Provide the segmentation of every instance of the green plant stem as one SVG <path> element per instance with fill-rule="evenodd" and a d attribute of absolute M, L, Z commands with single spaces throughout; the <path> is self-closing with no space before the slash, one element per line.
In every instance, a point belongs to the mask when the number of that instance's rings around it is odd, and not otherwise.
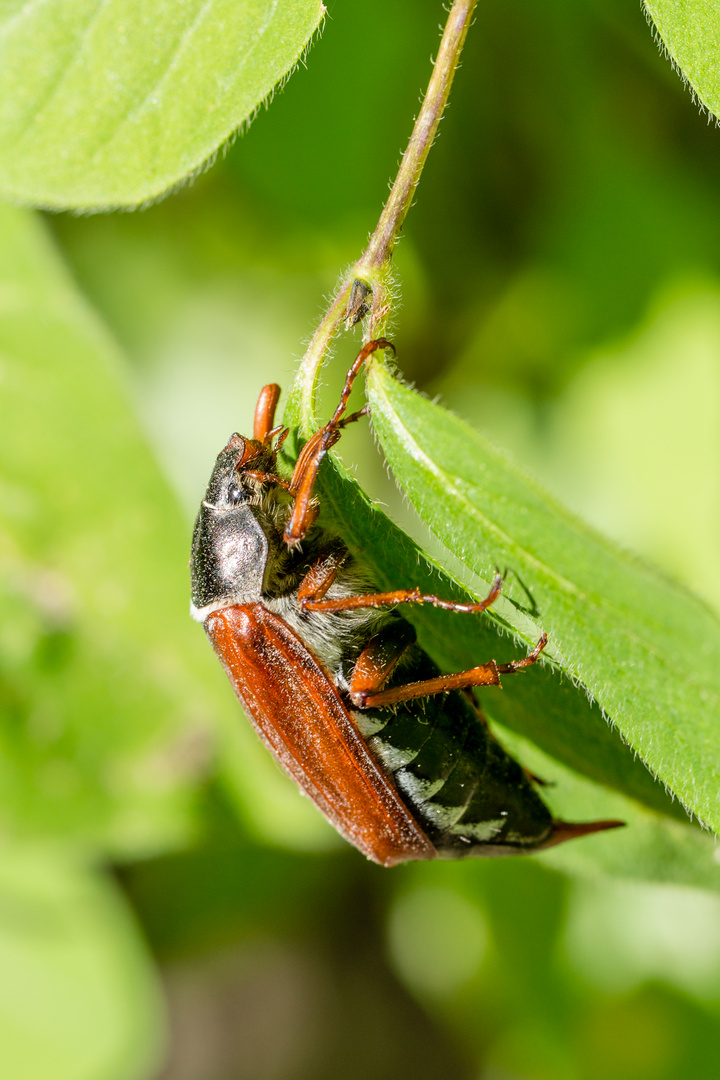
<path fill-rule="evenodd" d="M 357 279 L 367 282 L 372 291 L 371 307 L 366 326 L 365 340 L 382 335 L 390 309 L 389 279 L 391 258 L 445 108 L 477 0 L 455 0 L 451 8 L 425 96 L 390 194 L 366 249 L 358 261 L 350 268 L 313 337 L 303 360 L 293 387 L 289 407 L 301 414 L 301 427 L 308 429 L 302 433 L 308 435 L 316 419 L 303 411 L 302 403 L 314 402 L 319 371 L 325 354 L 336 331 L 346 318 L 348 301 L 353 283 Z"/>
<path fill-rule="evenodd" d="M 370 272 L 381 269 L 391 257 L 406 215 L 409 209 L 425 163 L 444 111 L 477 0 L 456 0 L 451 9 L 425 97 L 396 178 L 375 230 L 363 255 L 357 265 Z"/>

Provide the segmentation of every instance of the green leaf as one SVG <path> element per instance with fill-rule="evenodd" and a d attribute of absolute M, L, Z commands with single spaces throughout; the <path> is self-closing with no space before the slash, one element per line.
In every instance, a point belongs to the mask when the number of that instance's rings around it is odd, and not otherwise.
<path fill-rule="evenodd" d="M 610 818 L 624 821 L 627 827 L 558 846 L 538 856 L 539 860 L 571 875 L 588 877 L 599 872 L 609 877 L 690 885 L 720 891 L 720 850 L 712 834 L 686 822 L 669 820 L 622 794 L 599 787 L 538 749 L 536 745 L 504 728 L 499 728 L 497 734 L 503 744 L 523 765 L 550 785 L 541 792 L 556 817 L 562 820 L 593 820 Z"/>
<path fill-rule="evenodd" d="M 0 607 L 0 825 L 5 832 L 50 834 L 92 849 L 126 854 L 158 850 L 180 842 L 195 825 L 195 789 L 207 772 L 216 715 L 223 713 L 222 678 L 202 633 L 187 617 L 189 530 L 138 428 L 117 350 L 75 290 L 38 221 L 27 212 L 0 206 Z"/>
<path fill-rule="evenodd" d="M 677 881 L 720 890 L 720 870 L 712 838 L 690 823 L 678 802 L 655 779 L 590 699 L 585 688 L 565 678 L 549 665 L 538 665 L 520 675 L 506 678 L 503 692 L 493 688 L 480 692 L 484 708 L 495 725 L 503 724 L 497 735 L 521 763 L 554 786 L 543 789 L 543 796 L 557 817 L 568 820 L 615 818 L 627 821 L 629 828 L 567 844 L 538 857 L 569 873 L 609 875 L 658 881 Z M 321 468 L 318 486 L 322 525 L 338 533 L 359 557 L 380 589 L 418 586 L 424 591 L 447 597 L 467 598 L 469 591 L 425 553 L 371 501 L 331 454 Z M 416 626 L 420 642 L 445 670 L 454 671 L 473 666 L 492 656 L 505 660 L 519 654 L 508 634 L 517 622 L 527 643 L 533 642 L 539 630 L 510 600 L 500 599 L 501 615 L 465 616 L 417 605 L 403 608 L 403 615 Z M 317 428 L 313 406 L 314 382 L 303 370 L 293 386 L 284 419 L 305 438 Z M 372 367 L 369 386 L 381 374 Z M 529 597 L 519 590 L 519 600 L 527 606 Z M 296 452 L 290 437 L 288 459 Z M 482 585 L 470 595 L 482 596 Z"/>
<path fill-rule="evenodd" d="M 127 857 L 175 848 L 197 827 L 197 791 L 214 766 L 245 827 L 268 843 L 313 848 L 332 845 L 335 834 L 276 766 L 249 726 L 201 629 L 188 615 L 190 523 L 183 519 L 140 430 L 125 376 L 125 361 L 71 282 L 38 220 L 32 214 L 0 206 L 0 607 L 0 828 L 18 834 L 52 835 L 85 849 Z"/>
<path fill-rule="evenodd" d="M 146 949 L 116 887 L 105 877 L 76 865 L 47 850 L 16 850 L 5 845 L 0 860 L 0 1065 L 0 1075 L 17 1080 L 125 1080 L 150 1075 L 158 1063 L 163 1022 L 159 991 Z"/>
<path fill-rule="evenodd" d="M 709 827 L 720 829 L 720 808 L 718 804 L 720 748 L 720 626 L 716 617 L 697 599 L 606 541 L 567 512 L 466 424 L 401 384 L 376 361 L 368 372 L 368 391 L 376 432 L 397 480 L 421 516 L 452 553 L 487 581 L 496 565 L 511 570 L 506 596 L 515 602 L 497 609 L 505 624 L 530 645 L 538 630 L 528 623 L 527 609 L 533 608 L 533 621 L 550 635 L 545 657 L 594 699 L 631 748 L 684 805 Z M 585 762 L 570 763 L 592 776 L 592 748 L 586 741 L 589 709 L 575 718 L 583 725 L 562 735 L 573 740 Z M 546 714 L 529 718 L 526 734 L 534 738 L 533 725 L 546 724 Z M 524 685 L 538 681 L 536 670 L 516 679 Z M 506 695 L 516 695 L 515 681 L 506 680 Z M 668 512 L 672 514 L 672 492 L 668 492 Z"/>
<path fill-rule="evenodd" d="M 645 8 L 654 25 L 658 35 L 673 62 L 687 81 L 703 106 L 714 115 L 720 115 L 720 65 L 718 61 L 720 54 L 720 8 L 715 0 L 644 0 Z"/>
<path fill-rule="evenodd" d="M 133 205 L 156 198 L 201 168 L 225 141 L 245 122 L 296 64 L 325 13 L 321 0 L 104 0 L 44 0 L 4 0 L 0 7 L 0 194 L 16 202 L 55 208 L 104 208 Z"/>

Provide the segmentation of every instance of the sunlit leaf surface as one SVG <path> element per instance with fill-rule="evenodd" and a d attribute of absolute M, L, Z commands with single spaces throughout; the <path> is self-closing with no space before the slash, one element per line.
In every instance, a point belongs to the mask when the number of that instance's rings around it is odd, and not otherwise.
<path fill-rule="evenodd" d="M 0 862 L 0 1070 L 1 1076 L 18 1080 L 118 1080 L 147 1075 L 158 1059 L 163 1027 L 158 988 L 147 950 L 116 886 L 99 873 L 81 868 L 48 850 L 18 850 L 4 845 Z"/>
<path fill-rule="evenodd" d="M 402 385 L 377 363 L 369 371 L 369 393 L 377 434 L 399 482 L 426 523 L 471 570 L 487 578 L 496 564 L 510 570 L 509 593 L 550 636 L 549 654 L 558 667 L 589 692 L 639 756 L 700 820 L 716 829 L 720 826 L 718 799 L 718 763 L 720 759 L 720 626 L 716 617 L 699 601 L 607 542 L 567 512 L 461 420 Z M 509 609 L 503 613 L 515 630 L 527 637 L 526 615 Z"/>
<path fill-rule="evenodd" d="M 557 817 L 572 821 L 614 818 L 627 821 L 628 829 L 568 844 L 540 858 L 571 872 L 608 874 L 657 881 L 671 880 L 720 889 L 720 870 L 711 836 L 688 824 L 687 816 L 605 719 L 582 685 L 576 685 L 552 668 L 538 666 L 516 677 L 504 677 L 504 690 L 481 691 L 483 706 L 491 718 L 502 723 L 501 739 L 526 767 L 552 784 L 542 792 Z M 361 559 L 381 589 L 416 586 L 444 597 L 464 595 L 458 581 L 438 566 L 362 492 L 335 460 L 320 473 L 321 521 L 338 532 Z M 408 605 L 402 612 L 417 628 L 421 642 L 448 672 L 472 666 L 488 658 L 508 659 L 520 652 L 507 630 L 513 630 L 532 643 L 542 611 L 531 618 L 508 600 L 498 602 L 500 617 L 463 615 Z M 298 379 L 285 420 L 309 432 L 315 424 L 308 383 Z M 382 375 L 373 368 L 368 384 L 372 387 L 376 425 L 377 384 Z M 526 609 L 529 595 L 515 581 L 515 590 Z M 449 520 L 457 520 L 458 508 L 445 508 Z M 495 571 L 493 565 L 481 569 L 488 578 Z M 527 736 L 518 740 L 513 731 Z"/>
<path fill-rule="evenodd" d="M 483 697 L 491 722 L 518 760 L 555 785 L 542 791 L 554 811 L 567 817 L 622 816 L 630 827 L 524 859 L 410 864 L 387 873 L 338 841 L 332 854 L 287 851 L 310 845 L 298 811 L 322 820 L 285 780 L 253 736 L 199 627 L 186 626 L 208 661 L 202 675 L 206 704 L 228 718 L 222 790 L 197 779 L 212 818 L 183 850 L 126 864 L 120 873 L 169 986 L 174 1050 L 161 1074 L 171 1080 L 237 1074 L 334 1080 L 352 1073 L 395 1080 L 507 1076 L 549 1080 L 716 1080 L 720 1024 L 718 969 L 717 896 L 665 883 L 716 883 L 713 837 L 666 815 L 678 810 L 580 688 L 539 666 Z M 403 297 L 392 332 L 406 376 L 491 436 L 604 532 L 664 566 L 717 603 L 718 498 L 717 335 L 701 297 L 720 295 L 720 181 L 717 128 L 705 123 L 653 41 L 640 7 L 621 0 L 579 5 L 527 0 L 521 5 L 480 4 L 447 115 L 395 257 Z M 134 404 L 186 510 L 185 538 L 215 454 L 231 431 L 249 432 L 258 388 L 270 379 L 288 389 L 293 366 L 343 268 L 352 261 L 376 217 L 438 43 L 439 0 L 333 0 L 325 40 L 271 108 L 200 182 L 140 214 L 51 217 L 74 276 L 124 347 Z M 379 524 L 329 473 L 322 492 L 325 513 L 342 516 L 383 584 L 418 583 L 449 593 L 454 583 Z M 521 654 L 535 630 L 499 637 L 497 622 L 416 610 L 408 614 L 445 668 Z M 347 430 L 337 451 L 361 482 L 426 547 L 425 529 L 385 475 L 385 464 L 358 425 Z M 334 405 L 354 345 L 347 334 L 323 374 L 322 419 Z M 40 1042 L 53 1017 L 37 1011 L 28 1036 Z M 185 574 L 179 570 L 177 624 L 187 622 Z M 668 295 L 679 281 L 689 298 L 680 311 Z M 162 628 L 180 649 L 168 606 Z M 511 574 L 507 584 L 518 603 L 530 606 Z M 168 561 L 187 558 L 186 539 Z M 653 876 L 653 885 L 619 879 Z"/>
<path fill-rule="evenodd" d="M 645 7 L 654 24 L 658 34 L 670 57 L 690 86 L 703 106 L 716 115 L 720 114 L 720 8 L 715 0 L 644 0 Z"/>
<path fill-rule="evenodd" d="M 129 206 L 153 199 L 196 171 L 255 111 L 279 81 L 294 67 L 323 16 L 321 0 L 72 0 L 4 0 L 0 7 L 0 194 L 17 202 L 58 208 Z"/>

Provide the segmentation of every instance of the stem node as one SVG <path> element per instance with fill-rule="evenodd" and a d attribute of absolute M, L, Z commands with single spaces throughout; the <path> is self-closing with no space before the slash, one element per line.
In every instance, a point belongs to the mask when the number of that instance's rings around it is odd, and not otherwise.
<path fill-rule="evenodd" d="M 383 336 L 391 307 L 390 262 L 422 173 L 423 168 L 443 114 L 477 0 L 453 0 L 429 84 L 389 196 L 364 253 L 350 270 L 314 335 L 301 365 L 291 400 L 300 397 L 307 403 L 313 401 L 321 363 L 334 334 L 343 322 L 349 330 L 368 315 L 364 336 L 365 342 Z M 310 428 L 315 417 L 304 416 Z"/>

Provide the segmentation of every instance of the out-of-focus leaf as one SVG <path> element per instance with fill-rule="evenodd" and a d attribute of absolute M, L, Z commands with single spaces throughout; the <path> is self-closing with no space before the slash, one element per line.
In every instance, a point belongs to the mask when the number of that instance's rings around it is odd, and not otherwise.
<path fill-rule="evenodd" d="M 527 768 L 549 784 L 541 793 L 556 817 L 562 820 L 594 820 L 611 818 L 624 821 L 627 827 L 560 845 L 536 856 L 539 860 L 571 875 L 588 876 L 599 873 L 609 877 L 681 884 L 720 891 L 720 863 L 716 841 L 712 834 L 686 822 L 674 821 L 658 814 L 617 792 L 601 788 L 540 750 L 526 739 L 496 725 L 496 733 L 505 747 Z"/>
<path fill-rule="evenodd" d="M 694 598 L 616 548 L 565 511 L 466 424 L 396 381 L 378 362 L 369 370 L 368 387 L 376 431 L 397 479 L 424 520 L 455 556 L 486 579 L 497 564 L 512 570 L 508 593 L 525 611 L 510 605 L 500 612 L 519 637 L 529 640 L 527 610 L 549 635 L 548 655 L 560 669 L 588 691 L 643 761 L 700 820 L 716 829 L 720 828 L 719 784 L 720 738 L 720 626 L 713 614 Z M 586 733 L 581 725 L 572 735 L 579 754 L 590 760 L 596 751 L 583 745 Z"/>
<path fill-rule="evenodd" d="M 557 486 L 584 518 L 635 550 L 642 552 L 720 611 L 720 364 L 720 284 L 696 279 L 666 287 L 654 301 L 646 324 L 637 327 L 630 336 L 594 351 L 548 413 L 548 441 L 552 447 L 548 469 L 551 487 Z M 672 512 L 668 513 L 668 491 L 672 492 Z"/>
<path fill-rule="evenodd" d="M 569 898 L 569 919 L 563 935 L 562 950 L 569 964 L 585 983 L 604 991 L 625 994 L 650 981 L 661 982 L 698 1001 L 705 1002 L 716 1015 L 720 999 L 720 898 L 683 886 L 667 886 L 661 890 L 639 883 L 596 882 L 576 882 Z"/>
<path fill-rule="evenodd" d="M 100 874 L 86 870 L 46 850 L 27 849 L 22 852 L 4 845 L 0 859 L 0 1075 L 17 1080 L 128 1080 L 150 1075 L 159 1055 L 162 1027 L 162 1008 L 149 957 L 117 889 Z"/>
<path fill-rule="evenodd" d="M 720 55 L 720 11 L 716 0 L 644 0 L 645 8 L 673 62 L 688 81 L 701 103 L 714 114 L 720 114 L 720 66 L 718 62 Z"/>
<path fill-rule="evenodd" d="M 13 200 L 40 206 L 97 208 L 134 205 L 155 198 L 194 172 L 246 121 L 297 62 L 325 12 L 321 0 L 104 0 L 45 1 L 5 0 L 0 8 L 0 193 Z"/>
<path fill-rule="evenodd" d="M 187 618 L 189 532 L 136 424 L 116 348 L 74 290 L 38 222 L 27 212 L 0 207 L 0 595 L 0 821 L 5 831 L 51 834 L 114 852 L 154 850 L 178 842 L 193 825 L 193 791 L 207 770 L 213 711 L 222 712 L 213 696 L 212 657 L 199 628 Z"/>

